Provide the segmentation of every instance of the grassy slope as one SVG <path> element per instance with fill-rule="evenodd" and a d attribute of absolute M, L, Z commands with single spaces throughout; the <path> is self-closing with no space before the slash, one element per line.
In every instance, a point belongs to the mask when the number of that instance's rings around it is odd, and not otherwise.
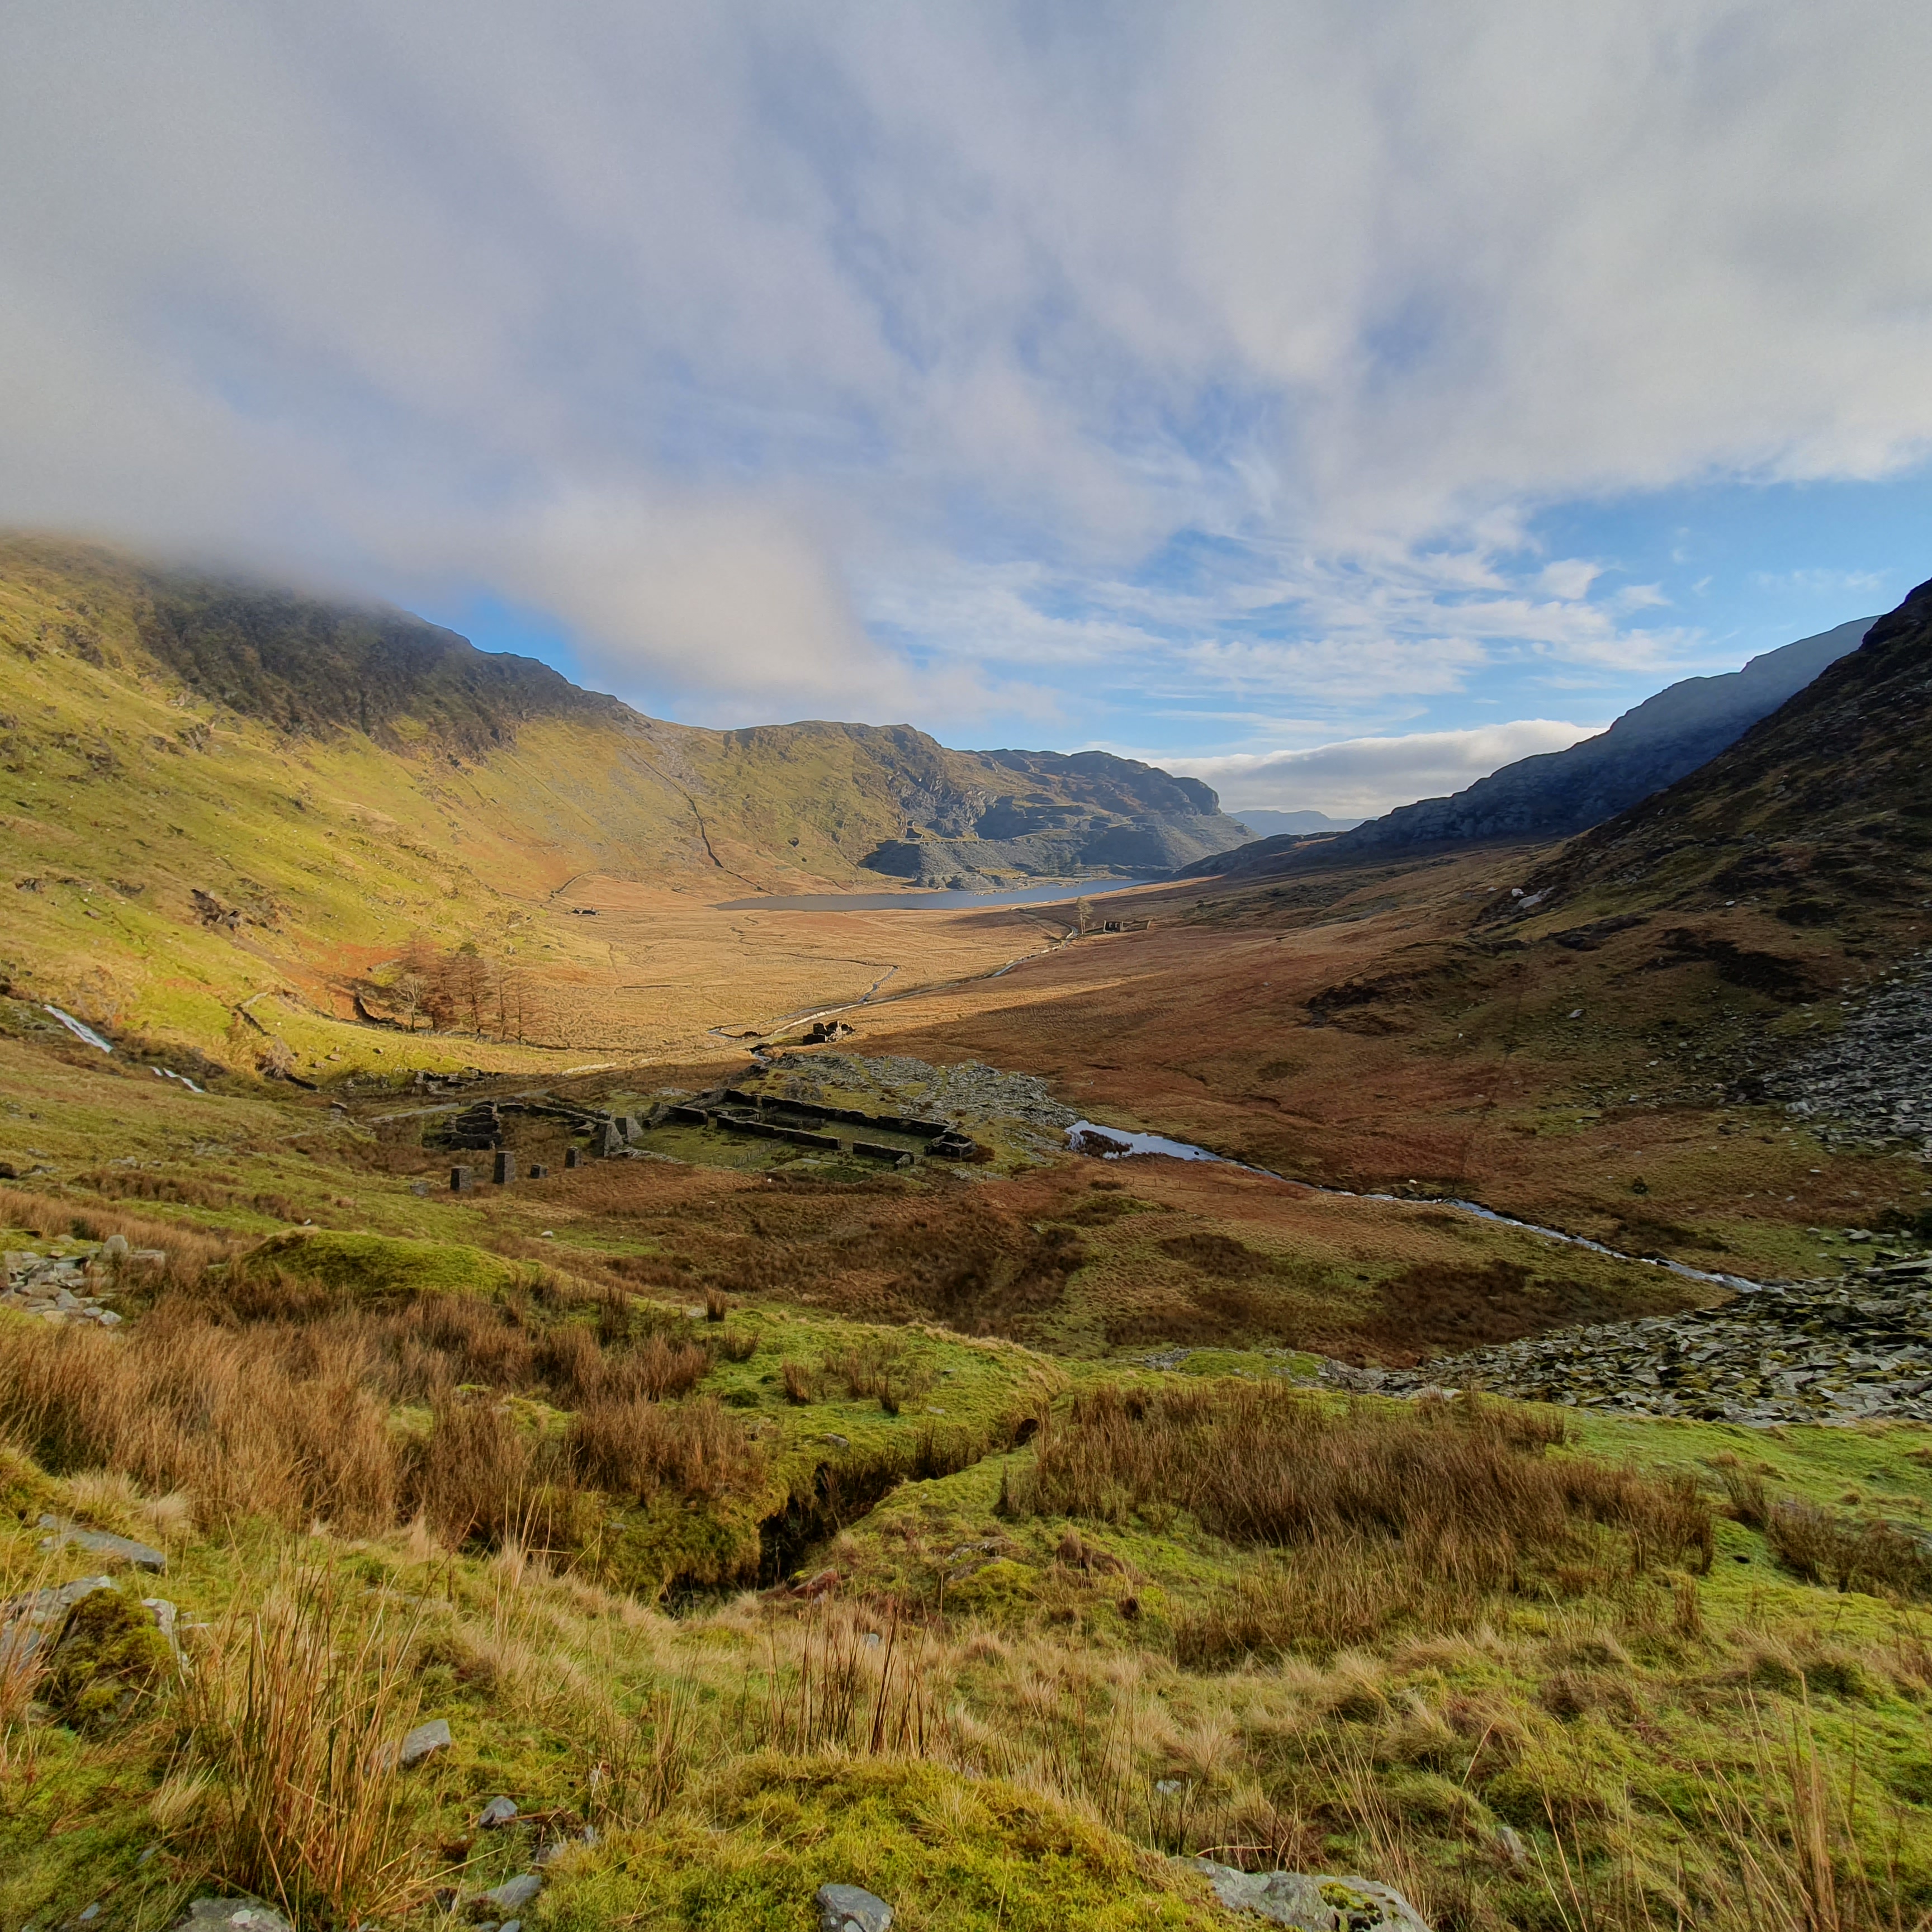
<path fill-rule="evenodd" d="M 1017 777 L 982 754 L 949 751 L 909 729 L 811 724 L 718 733 L 658 722 L 573 688 L 529 661 L 490 657 L 400 613 L 347 610 L 174 574 L 70 542 L 14 537 L 0 542 L 0 808 L 16 891 L 0 970 L 21 986 L 110 1022 L 218 1054 L 236 1004 L 279 986 L 326 1010 L 330 983 L 396 953 L 413 933 L 448 945 L 468 940 L 562 980 L 603 957 L 595 934 L 543 916 L 574 879 L 695 884 L 708 892 L 875 884 L 859 863 L 880 841 L 904 832 L 908 811 L 1020 791 L 1060 802 L 1095 802 L 1084 776 Z M 197 889 L 243 915 L 238 935 L 204 925 L 191 895 Z"/>
<path fill-rule="evenodd" d="M 1846 1870 L 1861 1858 L 1906 1903 L 1932 1897 L 1923 1713 L 1932 1685 L 1916 1607 L 1804 1584 L 1746 1523 L 1721 1520 L 1710 1574 L 1631 1565 L 1614 1540 L 1442 1628 L 1400 1618 L 1348 1653 L 1316 1636 L 1286 1659 L 1208 1665 L 1177 1660 L 1176 1631 L 1269 1562 L 1172 1509 L 1075 1520 L 1000 1513 L 1034 1452 L 1000 1448 L 1026 1414 L 1125 1374 L 1144 1389 L 1296 1368 L 1278 1352 L 1207 1349 L 1180 1376 L 966 1336 L 878 1297 L 926 1244 L 946 1249 L 951 1200 L 1006 1216 L 1016 1241 L 1055 1216 L 1094 1252 L 1039 1339 L 1078 1352 L 1105 1341 L 1082 1307 L 1228 1310 L 1226 1248 L 1149 1249 L 1156 1223 L 1309 1258 L 1316 1231 L 1241 1222 L 1244 1180 L 1213 1216 L 1180 1173 L 1096 1192 L 1090 1165 L 956 1190 L 774 1186 L 754 1174 L 651 1163 L 604 1167 L 476 1203 L 409 1191 L 424 1161 L 300 1098 L 197 1097 L 72 1049 L 11 1046 L 7 1106 L 60 1157 L 116 1132 L 138 1162 L 43 1201 L 40 1226 L 127 1224 L 137 1243 L 194 1227 L 262 1250 L 248 1280 L 316 1283 L 375 1321 L 460 1300 L 547 1331 L 597 1323 L 596 1305 L 531 1300 L 544 1270 L 655 1302 L 673 1329 L 748 1338 L 744 1360 L 718 1359 L 685 1403 L 711 1397 L 761 1448 L 752 1489 L 618 1511 L 624 1530 L 584 1542 L 556 1580 L 482 1540 L 452 1556 L 410 1526 L 292 1541 L 271 1523 L 207 1518 L 71 1465 L 49 1480 L 12 1464 L 13 1519 L 0 1522 L 9 1588 L 80 1574 L 91 1558 L 38 1552 L 31 1519 L 46 1508 L 172 1544 L 166 1592 L 197 1623 L 256 1603 L 286 1563 L 328 1554 L 352 1587 L 339 1640 L 379 1604 L 416 1628 L 400 1691 L 456 1730 L 457 1748 L 408 1787 L 409 1868 L 420 1882 L 454 1862 L 467 1886 L 497 1882 L 528 1862 L 532 1834 L 473 1836 L 468 1822 L 489 1796 L 601 1823 L 604 1843 L 559 1867 L 539 1925 L 794 1926 L 823 1879 L 875 1882 L 914 1928 L 1209 1924 L 1199 1886 L 1160 1853 L 1269 1842 L 1289 1862 L 1369 1871 L 1409 1886 L 1448 1928 L 1556 1924 L 1563 1860 L 1580 1861 L 1605 1898 L 1645 1871 L 1658 1910 L 1676 1869 L 1723 1866 L 1731 1785 L 1764 1817 L 1792 1803 L 1787 1728 L 1814 1739 L 1834 1792 L 1860 1779 L 1857 1821 L 1826 1821 Z M 180 1785 L 184 1708 L 165 1702 L 134 1726 L 94 1734 L 40 1724 L 7 1737 L 6 1922 L 64 1921 L 98 1897 L 109 1928 L 158 1928 L 220 1851 L 201 1801 Z M 1720 1457 L 1759 1466 L 1770 1492 L 1916 1525 L 1932 1502 L 1932 1432 L 1910 1428 L 1774 1432 L 1580 1418 L 1573 1449 L 1717 1485 Z M 800 1574 L 831 1564 L 848 1580 L 828 1606 L 699 1597 L 669 1618 L 613 1589 L 754 1541 L 761 1519 Z M 1361 1266 L 1336 1270 L 1335 1309 L 1419 1261 L 1493 1260 L 1506 1250 L 1419 1208 L 1316 1204 Z M 555 1436 L 569 1405 L 540 1388 L 513 1396 L 523 1426 Z M 737 1304 L 722 1326 L 688 1316 L 710 1286 Z M 413 1398 L 392 1412 L 404 1440 L 432 1426 Z M 1500 1847 L 1505 1823 L 1531 1847 L 1524 1865 Z M 787 1395 L 784 1364 L 807 1371 L 804 1402 Z M 875 1707 L 890 1716 L 883 1755 L 868 1744 Z"/>

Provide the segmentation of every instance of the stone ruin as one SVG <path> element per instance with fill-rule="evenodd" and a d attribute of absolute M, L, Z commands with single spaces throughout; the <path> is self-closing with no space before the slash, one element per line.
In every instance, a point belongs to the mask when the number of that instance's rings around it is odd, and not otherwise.
<path fill-rule="evenodd" d="M 842 1127 L 901 1134 L 922 1143 L 916 1152 L 927 1158 L 970 1161 L 978 1152 L 977 1143 L 946 1121 L 897 1115 L 866 1114 L 860 1110 L 752 1094 L 738 1088 L 726 1088 L 698 1096 L 692 1102 L 664 1106 L 653 1119 L 722 1128 L 725 1131 L 776 1139 L 826 1153 L 848 1152 L 860 1158 L 897 1162 L 913 1150 L 836 1130 Z"/>

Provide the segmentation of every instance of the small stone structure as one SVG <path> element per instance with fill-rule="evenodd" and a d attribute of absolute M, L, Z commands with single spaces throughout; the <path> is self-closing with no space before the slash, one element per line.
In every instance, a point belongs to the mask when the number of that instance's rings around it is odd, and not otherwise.
<path fill-rule="evenodd" d="M 945 1160 L 970 1160 L 977 1151 L 977 1143 L 948 1122 L 897 1115 L 867 1114 L 857 1109 L 827 1106 L 810 1102 L 752 1094 L 739 1088 L 724 1088 L 698 1096 L 692 1102 L 664 1106 L 654 1119 L 698 1126 L 712 1126 L 736 1133 L 782 1140 L 815 1149 L 836 1151 L 848 1144 L 839 1126 L 895 1132 L 920 1142 L 924 1156 Z M 849 1140 L 850 1150 L 856 1157 L 896 1163 L 910 1150 L 904 1147 L 855 1137 Z"/>
<path fill-rule="evenodd" d="M 450 1184 L 452 1192 L 462 1193 L 473 1192 L 475 1184 L 475 1169 L 467 1165 L 458 1165 L 452 1168 Z"/>

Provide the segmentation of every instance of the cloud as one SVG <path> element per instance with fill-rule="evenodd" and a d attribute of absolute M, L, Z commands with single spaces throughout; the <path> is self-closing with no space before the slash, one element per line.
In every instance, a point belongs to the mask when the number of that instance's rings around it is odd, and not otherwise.
<path fill-rule="evenodd" d="M 400 592 L 458 579 L 554 610 L 603 675 L 721 716 L 803 706 L 947 718 L 1000 706 L 1042 715 L 1095 688 L 1225 694 L 1359 727 L 1382 718 L 1391 692 L 1443 695 L 1498 664 L 1676 670 L 1702 646 L 1688 627 L 1650 625 L 1614 557 L 1541 555 L 1532 534 L 1545 506 L 1709 480 L 1887 477 L 1932 450 L 1932 238 L 1918 208 L 1932 140 L 1916 90 L 1932 55 L 1932 12 L 1894 0 L 1850 10 L 1720 0 L 1610 0 L 1592 10 L 1220 0 L 1044 15 L 1022 0 L 882 10 L 845 0 L 719 0 L 705 8 L 445 0 L 292 9 L 101 0 L 10 21 L 0 128 L 0 518 L 229 553 Z"/>
<path fill-rule="evenodd" d="M 1224 809 L 1237 814 L 1246 808 L 1317 809 L 1336 817 L 1373 816 L 1424 797 L 1448 795 L 1521 758 L 1561 751 L 1605 728 L 1549 720 L 1528 719 L 1470 729 L 1348 740 L 1303 749 L 1198 759 L 1181 757 L 1158 760 L 1170 771 L 1203 779 L 1220 791 Z"/>

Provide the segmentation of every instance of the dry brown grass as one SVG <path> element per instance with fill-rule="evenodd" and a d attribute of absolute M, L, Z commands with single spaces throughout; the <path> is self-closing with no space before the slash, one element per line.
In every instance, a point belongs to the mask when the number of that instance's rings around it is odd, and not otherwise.
<path fill-rule="evenodd" d="M 30 1230 L 44 1238 L 70 1236 L 85 1240 L 104 1240 L 118 1233 L 134 1247 L 161 1250 L 166 1256 L 166 1263 L 142 1270 L 141 1285 L 154 1291 L 198 1285 L 212 1264 L 230 1258 L 244 1244 L 206 1230 L 130 1214 L 90 1204 L 85 1205 L 0 1185 L 0 1225 Z"/>
<path fill-rule="evenodd" d="M 1228 1540 L 1279 1552 L 1268 1566 L 1251 1570 L 1214 1604 L 1178 1623 L 1180 1653 L 1193 1662 L 1304 1646 L 1331 1649 L 1366 1641 L 1397 1622 L 1443 1629 L 1466 1626 L 1496 1594 L 1525 1588 L 1534 1569 L 1561 1556 L 1590 1552 L 1594 1529 L 1621 1532 L 1630 1568 L 1685 1560 L 1707 1568 L 1714 1538 L 1710 1511 L 1689 1481 L 1666 1481 L 1587 1457 L 1549 1454 L 1564 1438 L 1562 1420 L 1546 1412 L 1460 1400 L 1341 1408 L 1324 1400 L 1241 1382 L 1144 1392 L 1108 1384 L 1082 1396 L 1042 1438 L 1034 1469 L 1009 1487 L 1009 1509 L 1120 1522 L 1135 1516 L 1156 1523 L 1180 1508 Z"/>
<path fill-rule="evenodd" d="M 204 1524 L 235 1523 L 260 1515 L 293 1527 L 319 1515 L 352 1531 L 385 1529 L 396 1520 L 401 1475 L 384 1405 L 363 1385 L 363 1358 L 319 1336 L 292 1349 L 284 1336 L 224 1330 L 196 1321 L 166 1319 L 159 1310 L 128 1339 L 95 1329 L 9 1324 L 0 1336 L 0 1428 L 22 1442 L 46 1468 L 60 1474 L 103 1468 L 127 1474 L 149 1492 L 186 1492 Z"/>
<path fill-rule="evenodd" d="M 668 1487 L 692 1498 L 714 1499 L 754 1486 L 762 1474 L 763 1460 L 738 1422 L 710 1397 L 670 1408 L 640 1396 L 593 1401 L 578 1412 L 571 1425 L 568 1443 L 572 1465 L 580 1480 L 602 1490 L 647 1502 Z"/>
<path fill-rule="evenodd" d="M 380 1534 L 418 1512 L 447 1543 L 521 1541 L 568 1559 L 601 1514 L 585 1486 L 607 1477 L 614 1490 L 646 1501 L 670 1487 L 698 1502 L 758 1481 L 760 1466 L 738 1420 L 710 1402 L 668 1406 L 696 1387 L 713 1365 L 707 1349 L 654 1332 L 603 1348 L 580 1320 L 541 1326 L 519 1301 L 428 1296 L 400 1308 L 356 1309 L 314 1284 L 266 1276 L 200 1282 L 166 1296 L 124 1333 L 11 1322 L 0 1327 L 0 1426 L 56 1474 L 127 1484 L 210 1528 L 264 1516 L 291 1529 L 320 1519 L 345 1534 Z M 547 1433 L 506 1396 L 529 1390 L 577 1409 L 572 1431 Z M 391 1428 L 391 1406 L 400 1401 L 428 1406 L 426 1436 Z"/>
<path fill-rule="evenodd" d="M 212 1870 L 226 1883 L 279 1903 L 298 1922 L 362 1923 L 406 1904 L 419 1888 L 421 1849 L 412 1844 L 394 1748 L 415 1710 L 405 1665 L 411 1633 L 370 1608 L 360 1591 L 328 1568 L 286 1561 L 266 1590 L 236 1600 L 184 1682 L 195 1763 L 167 1796 L 168 1821 L 191 1834 Z"/>
<path fill-rule="evenodd" d="M 1871 1594 L 1923 1600 L 1932 1596 L 1932 1557 L 1920 1539 L 1877 1517 L 1858 1517 L 1788 1498 L 1771 1506 L 1764 1523 L 1767 1541 L 1780 1560 L 1810 1582 L 1828 1585 L 1841 1592 L 1859 1590 Z"/>

